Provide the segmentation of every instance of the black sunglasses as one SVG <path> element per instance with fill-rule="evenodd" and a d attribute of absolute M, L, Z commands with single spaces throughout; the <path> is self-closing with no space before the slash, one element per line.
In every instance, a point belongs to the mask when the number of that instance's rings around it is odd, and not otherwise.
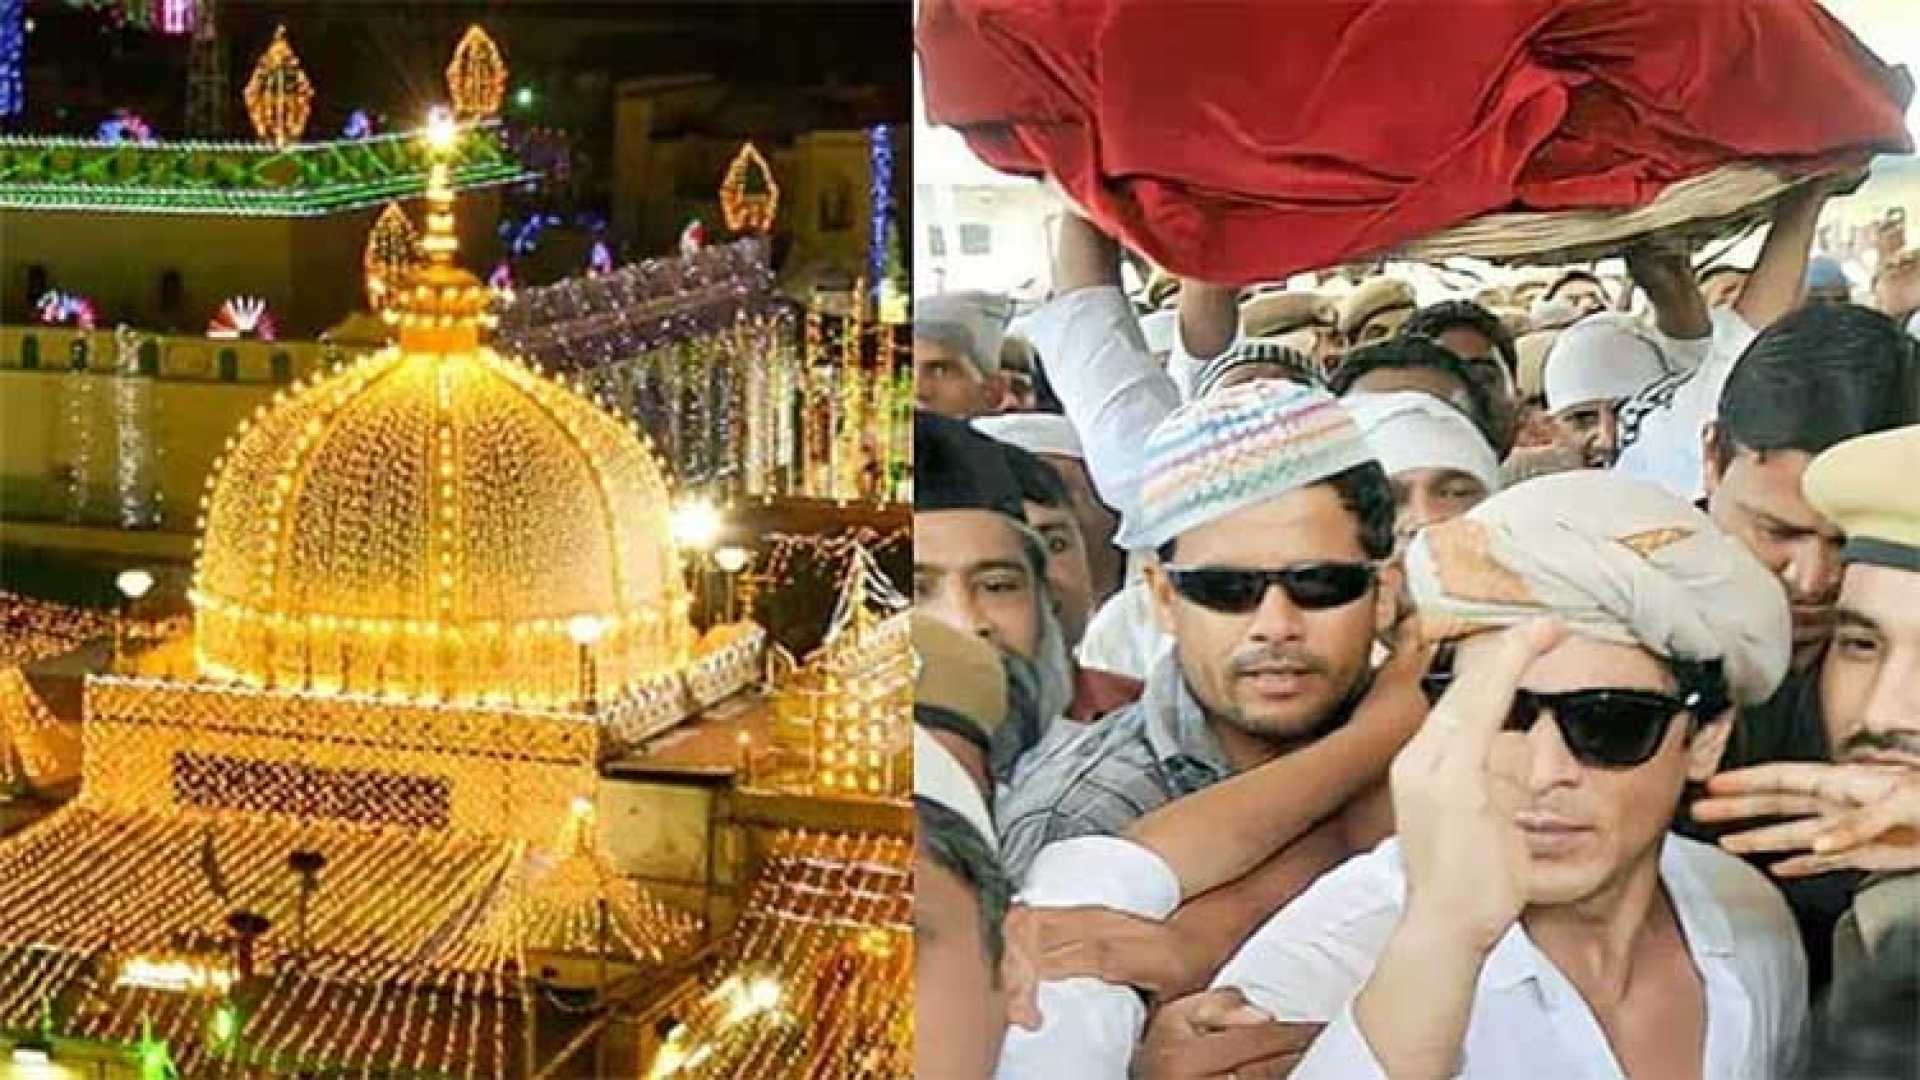
<path fill-rule="evenodd" d="M 1216 612 L 1235 614 L 1249 613 L 1259 607 L 1270 588 L 1280 587 L 1293 605 L 1303 610 L 1322 610 L 1346 605 L 1362 597 L 1375 581 L 1376 569 L 1372 563 L 1312 562 L 1274 569 L 1204 568 L 1167 567 L 1165 571 L 1175 590 L 1187 600 Z"/>
<path fill-rule="evenodd" d="M 1622 770 L 1644 764 L 1658 749 L 1674 716 L 1685 711 L 1689 717 L 1688 736 L 1724 708 L 1723 696 L 1713 692 L 1710 686 L 1703 686 L 1680 697 L 1636 688 L 1595 688 L 1557 693 L 1517 690 L 1502 729 L 1514 732 L 1528 732 L 1543 712 L 1552 716 L 1571 755 L 1584 766 Z M 1421 685 L 1430 704 L 1436 703 L 1453 679 L 1453 643 L 1441 644 Z M 1697 665 L 1704 674 L 1701 682 L 1710 683 L 1718 672 L 1713 665 Z M 1694 680 L 1683 676 L 1683 684 Z"/>

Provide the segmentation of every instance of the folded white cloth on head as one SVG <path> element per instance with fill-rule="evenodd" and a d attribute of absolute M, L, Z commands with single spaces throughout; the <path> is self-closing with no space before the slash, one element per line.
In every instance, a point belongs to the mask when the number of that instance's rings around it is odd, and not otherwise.
<path fill-rule="evenodd" d="M 1629 314 L 1606 312 L 1587 317 L 1563 330 L 1550 349 L 1545 363 L 1544 386 L 1547 409 L 1553 414 L 1596 401 L 1611 403 L 1626 398 L 1676 370 L 1666 356 L 1658 338 Z"/>
<path fill-rule="evenodd" d="M 1490 495 L 1502 488 L 1502 471 L 1493 449 L 1470 419 L 1449 403 L 1421 391 L 1401 391 L 1388 393 L 1350 393 L 1341 399 L 1389 476 L 1415 469 L 1430 468 L 1453 469 L 1476 477 Z"/>

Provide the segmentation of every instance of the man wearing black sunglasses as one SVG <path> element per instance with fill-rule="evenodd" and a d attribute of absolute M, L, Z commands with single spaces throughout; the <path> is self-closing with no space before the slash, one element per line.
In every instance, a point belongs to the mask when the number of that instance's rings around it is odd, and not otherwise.
<path fill-rule="evenodd" d="M 1417 538 L 1405 560 L 1410 590 L 1429 638 L 1454 645 L 1436 657 L 1429 686 L 1440 698 L 1425 724 L 1392 765 L 1397 838 L 1329 873 L 1251 938 L 1218 977 L 1275 1020 L 1328 1023 L 1292 1077 L 1457 1076 L 1486 1080 L 1571 1076 L 1784 1076 L 1793 1064 L 1805 1015 L 1805 966 L 1783 901 L 1756 872 L 1713 848 L 1667 832 L 1686 779 L 1710 773 L 1725 742 L 1729 704 L 1766 696 L 1787 669 L 1789 619 L 1785 598 L 1760 564 L 1680 499 L 1606 473 L 1547 476 L 1513 488 Z"/>
<path fill-rule="evenodd" d="M 1385 473 L 1347 412 L 1322 390 L 1268 380 L 1225 390 L 1176 410 L 1147 440 L 1148 468 L 1121 541 L 1157 553 L 1146 569 L 1155 618 L 1175 646 L 1151 671 L 1142 700 L 1070 740 L 1037 747 L 997 802 L 1004 853 L 1031 907 L 1073 910 L 1037 914 L 1042 952 L 1091 949 L 1147 954 L 1169 962 L 1143 979 L 1086 979 L 1042 965 L 1041 1031 L 1010 1034 L 1001 1062 L 1002 1075 L 1109 1075 L 1125 1071 L 1146 1012 L 1136 989 L 1167 997 L 1200 986 L 1249 929 L 1344 857 L 1377 841 L 1387 828 L 1378 780 L 1405 730 L 1389 740 L 1346 725 L 1370 685 L 1372 645 L 1396 618 L 1397 571 L 1381 566 L 1393 547 L 1393 501 Z M 1145 815 L 1259 767 L 1276 768 L 1313 759 L 1288 791 L 1292 833 L 1273 839 L 1271 859 L 1188 904 L 1194 861 L 1176 856 L 1146 865 L 1126 855 L 1146 850 L 1118 838 Z"/>

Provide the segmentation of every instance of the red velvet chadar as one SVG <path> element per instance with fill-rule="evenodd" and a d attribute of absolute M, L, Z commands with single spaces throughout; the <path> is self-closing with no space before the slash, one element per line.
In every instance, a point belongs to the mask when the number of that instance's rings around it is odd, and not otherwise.
<path fill-rule="evenodd" d="M 1003 172 L 1053 175 L 1070 196 L 1123 241 L 1178 274 L 1224 283 L 1270 280 L 1383 252 L 1490 211 L 1628 208 L 1645 204 L 1667 185 L 1733 161 L 1759 161 L 1799 173 L 1861 164 L 1873 153 L 1911 150 L 1903 115 L 1911 85 L 1809 0 L 924 0 L 917 35 L 931 120 L 960 128 L 978 155 Z"/>

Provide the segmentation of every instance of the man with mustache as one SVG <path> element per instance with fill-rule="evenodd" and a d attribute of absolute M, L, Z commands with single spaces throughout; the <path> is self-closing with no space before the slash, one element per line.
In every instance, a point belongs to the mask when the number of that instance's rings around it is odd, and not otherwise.
<path fill-rule="evenodd" d="M 1123 528 L 1122 543 L 1155 553 L 1145 570 L 1155 619 L 1174 644 L 1150 670 L 1142 700 L 1081 731 L 1055 730 L 1026 757 L 996 801 L 1004 856 L 1030 907 L 1080 909 L 1047 915 L 1091 922 L 1090 934 L 1034 916 L 1035 954 L 1063 943 L 1136 954 L 1141 967 L 1165 958 L 1171 971 L 1110 981 L 1054 975 L 1040 987 L 1041 1030 L 1012 1032 L 1000 1060 L 1000 1077 L 1105 1075 L 1124 1070 L 1147 1010 L 1140 991 L 1168 997 L 1202 985 L 1246 931 L 1341 859 L 1376 842 L 1388 828 L 1378 779 L 1411 725 L 1395 719 L 1408 710 L 1372 708 L 1370 652 L 1397 614 L 1397 571 L 1383 564 L 1394 543 L 1394 502 L 1387 476 L 1352 418 L 1324 391 L 1267 379 L 1218 392 L 1179 408 L 1149 437 L 1139 497 Z M 1293 782 L 1271 786 L 1260 816 L 1270 858 L 1220 874 L 1190 837 L 1137 877 L 1105 872 L 1106 854 L 1151 813 L 1250 773 L 1284 769 Z M 1155 933 L 1169 916 L 1174 940 Z"/>
<path fill-rule="evenodd" d="M 1834 638 L 1819 671 L 1818 702 L 1831 763 L 1773 764 L 1723 773 L 1709 781 L 1710 797 L 1694 805 L 1696 819 L 1724 824 L 1778 816 L 1792 819 L 1724 836 L 1720 843 L 1733 852 L 1787 855 L 1768 869 L 1787 880 L 1846 871 L 1870 871 L 1833 934 L 1835 978 L 1875 956 L 1898 924 L 1920 921 L 1920 801 L 1920 491 L 1913 479 L 1920 466 L 1920 425 L 1839 443 L 1813 460 L 1802 483 L 1808 503 L 1847 534 L 1842 584 L 1837 599 Z"/>
<path fill-rule="evenodd" d="M 1391 769 L 1398 836 L 1326 875 L 1251 937 L 1216 980 L 1276 1020 L 1328 1024 L 1292 1073 L 1293 1079 L 1456 1076 L 1485 1080 L 1549 1077 L 1776 1077 L 1791 1069 L 1805 1014 L 1804 966 L 1782 901 L 1757 872 L 1715 849 L 1667 831 L 1686 779 L 1711 772 L 1727 734 L 1729 705 L 1767 695 L 1787 669 L 1788 610 L 1764 568 L 1696 511 L 1668 493 L 1602 472 L 1567 472 L 1514 487 L 1416 538 L 1405 566 L 1424 636 L 1442 644 L 1428 677 L 1439 702 Z"/>

